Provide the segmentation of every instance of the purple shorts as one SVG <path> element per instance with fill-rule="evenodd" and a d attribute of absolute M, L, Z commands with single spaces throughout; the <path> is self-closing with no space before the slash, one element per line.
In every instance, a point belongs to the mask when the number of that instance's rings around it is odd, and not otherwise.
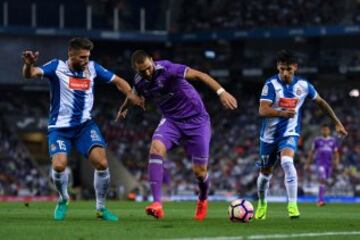
<path fill-rule="evenodd" d="M 318 177 L 320 179 L 327 179 L 331 177 L 332 171 L 332 167 L 327 165 L 317 165 L 318 169 L 317 167 Z"/>
<path fill-rule="evenodd" d="M 192 162 L 195 164 L 203 165 L 208 163 L 209 151 L 209 147 L 211 136 L 211 129 L 210 118 L 206 115 L 194 117 L 193 118 L 181 121 L 176 121 L 164 118 L 162 118 L 158 126 L 153 135 L 152 140 L 160 140 L 166 147 L 167 151 L 173 147 L 179 144 L 181 140 L 184 140 L 185 146 L 185 150 L 188 156 L 191 156 Z"/>

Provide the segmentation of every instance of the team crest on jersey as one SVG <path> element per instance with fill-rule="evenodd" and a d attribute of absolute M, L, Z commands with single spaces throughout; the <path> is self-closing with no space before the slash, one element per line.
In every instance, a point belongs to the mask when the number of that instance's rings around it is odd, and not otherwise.
<path fill-rule="evenodd" d="M 300 96 L 302 94 L 302 90 L 299 86 L 299 88 L 297 88 L 295 93 L 296 93 L 297 96 Z"/>
<path fill-rule="evenodd" d="M 262 90 L 261 95 L 263 96 L 267 96 L 268 94 L 268 90 L 269 92 L 268 87 L 268 85 L 265 85 Z"/>
<path fill-rule="evenodd" d="M 90 80 L 85 78 L 78 78 L 70 77 L 68 87 L 73 90 L 85 91 L 90 89 Z"/>
<path fill-rule="evenodd" d="M 95 130 L 91 130 L 90 135 L 90 136 L 93 142 L 94 141 L 101 141 L 101 137 L 99 135 Z"/>
<path fill-rule="evenodd" d="M 295 139 L 292 137 L 291 137 L 287 140 L 287 144 L 291 145 L 295 145 Z"/>
<path fill-rule="evenodd" d="M 55 144 L 51 144 L 50 146 L 50 150 L 53 152 L 54 150 L 55 152 L 57 148 Z"/>

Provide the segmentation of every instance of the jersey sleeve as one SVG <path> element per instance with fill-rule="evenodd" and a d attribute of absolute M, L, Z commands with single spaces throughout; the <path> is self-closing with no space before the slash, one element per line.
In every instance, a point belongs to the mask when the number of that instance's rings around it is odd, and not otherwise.
<path fill-rule="evenodd" d="M 43 72 L 43 76 L 49 78 L 50 78 L 55 75 L 55 72 L 59 63 L 59 61 L 58 59 L 54 59 L 50 61 L 39 67 Z"/>
<path fill-rule="evenodd" d="M 109 83 L 114 79 L 116 75 L 112 72 L 104 68 L 104 67 L 97 63 L 94 63 L 94 66 L 96 74 L 96 79 L 97 79 L 105 83 Z"/>
<path fill-rule="evenodd" d="M 181 64 L 180 64 L 169 62 L 168 69 L 169 73 L 173 76 L 177 78 L 179 78 L 184 79 L 187 71 L 188 70 L 188 66 Z"/>
<path fill-rule="evenodd" d="M 263 87 L 260 98 L 260 101 L 264 101 L 275 102 L 275 90 L 273 85 L 269 82 L 263 86 Z"/>
<path fill-rule="evenodd" d="M 311 83 L 307 82 L 308 84 L 308 95 L 307 95 L 310 99 L 315 100 L 318 95 L 318 94 L 314 87 Z"/>

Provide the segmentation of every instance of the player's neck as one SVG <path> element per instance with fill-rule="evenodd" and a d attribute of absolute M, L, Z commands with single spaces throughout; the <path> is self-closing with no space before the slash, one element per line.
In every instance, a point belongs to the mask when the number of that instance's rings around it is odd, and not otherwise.
<path fill-rule="evenodd" d="M 294 77 L 293 75 L 289 81 L 287 81 L 282 78 L 281 77 L 279 73 L 278 78 L 287 85 L 290 85 L 293 81 Z"/>

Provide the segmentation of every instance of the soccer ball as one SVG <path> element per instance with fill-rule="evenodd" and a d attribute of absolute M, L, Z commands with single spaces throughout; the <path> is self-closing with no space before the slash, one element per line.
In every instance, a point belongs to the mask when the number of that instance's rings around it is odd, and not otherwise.
<path fill-rule="evenodd" d="M 248 223 L 252 218 L 254 214 L 254 209 L 251 203 L 248 201 L 244 199 L 238 199 L 231 202 L 228 208 L 228 211 L 229 219 L 234 222 Z"/>

